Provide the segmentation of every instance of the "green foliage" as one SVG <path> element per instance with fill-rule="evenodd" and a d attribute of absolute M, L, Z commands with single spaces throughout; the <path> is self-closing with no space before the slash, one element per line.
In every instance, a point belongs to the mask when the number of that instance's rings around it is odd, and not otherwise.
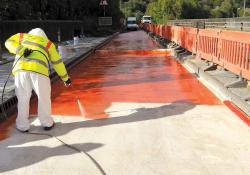
<path fill-rule="evenodd" d="M 147 9 L 147 6 L 150 1 L 151 0 L 128 0 L 126 1 L 121 1 L 121 9 L 125 17 L 132 16 L 133 16 L 137 17 L 138 21 L 141 19 L 141 18 L 145 13 Z"/>
<path fill-rule="evenodd" d="M 223 18 L 230 17 L 243 16 L 243 0 L 213 0 L 215 1 L 207 0 L 151 0 L 147 7 L 146 14 L 153 16 L 153 22 L 158 23 L 163 23 L 168 20 L 177 19 L 190 19 L 213 18 Z M 246 0 L 246 7 L 250 7 L 250 0 Z M 250 10 L 246 9 L 245 11 L 245 15 L 250 14 Z"/>
<path fill-rule="evenodd" d="M 103 7 L 99 6 L 100 0 L 0 0 L 0 19 L 5 20 L 29 19 L 41 20 L 45 19 L 54 20 L 75 20 L 73 19 L 81 20 L 87 17 L 92 17 L 103 16 Z M 119 7 L 120 0 L 107 0 L 109 5 L 106 8 L 106 16 L 111 16 L 115 18 L 121 18 L 122 14 Z"/>
<path fill-rule="evenodd" d="M 2 16 L 2 19 L 9 19 L 13 20 L 18 19 L 17 16 L 21 18 L 27 15 L 28 15 L 31 10 L 31 8 L 28 1 L 23 1 L 7 0 L 0 0 L 0 20 Z"/>
<path fill-rule="evenodd" d="M 106 16 L 112 16 L 115 20 L 113 21 L 120 21 L 120 17 L 136 16 L 138 20 L 144 15 L 149 15 L 153 17 L 152 20 L 156 23 L 164 23 L 168 20 L 176 19 L 207 18 L 234 17 L 239 16 L 243 16 L 243 0 L 168 0 L 107 0 L 109 5 L 106 8 Z M 34 19 L 37 20 L 49 19 L 54 20 L 83 20 L 89 18 L 95 19 L 99 16 L 103 16 L 103 7 L 99 6 L 100 0 L 0 0 L 0 20 Z M 250 9 L 245 9 L 245 15 L 250 15 Z M 250 7 L 250 0 L 246 0 L 246 7 Z"/>

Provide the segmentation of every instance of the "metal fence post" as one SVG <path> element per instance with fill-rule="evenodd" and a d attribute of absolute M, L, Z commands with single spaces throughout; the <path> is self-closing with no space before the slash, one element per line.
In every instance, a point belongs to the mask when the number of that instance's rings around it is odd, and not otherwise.
<path fill-rule="evenodd" d="M 240 28 L 242 32 L 243 30 L 243 22 L 241 22 L 241 28 Z"/>
<path fill-rule="evenodd" d="M 2 57 L 2 49 L 1 46 L 2 48 L 1 44 L 2 45 L 0 40 L 0 61 L 3 60 Z"/>
<path fill-rule="evenodd" d="M 81 25 L 81 37 L 84 37 L 84 31 L 83 22 Z"/>
<path fill-rule="evenodd" d="M 59 26 L 58 30 L 57 35 L 58 33 L 58 43 L 62 42 L 61 41 L 61 30 Z"/>
<path fill-rule="evenodd" d="M 0 36 L 0 61 L 2 61 L 3 60 L 2 55 L 2 39 L 3 41 L 2 36 Z M 2 29 L 0 26 L 0 33 L 2 33 Z M 2 24 L 0 25 L 1 26 L 2 26 Z"/>

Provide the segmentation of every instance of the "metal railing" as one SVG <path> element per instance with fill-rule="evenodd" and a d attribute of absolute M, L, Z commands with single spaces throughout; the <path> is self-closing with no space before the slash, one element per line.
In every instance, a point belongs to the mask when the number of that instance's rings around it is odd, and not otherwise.
<path fill-rule="evenodd" d="M 183 26 L 187 27 L 206 28 L 217 28 L 226 30 L 230 30 L 245 31 L 250 32 L 250 17 L 239 17 L 237 18 L 220 18 L 202 19 L 189 19 L 175 20 L 171 20 L 167 21 L 167 25 Z"/>

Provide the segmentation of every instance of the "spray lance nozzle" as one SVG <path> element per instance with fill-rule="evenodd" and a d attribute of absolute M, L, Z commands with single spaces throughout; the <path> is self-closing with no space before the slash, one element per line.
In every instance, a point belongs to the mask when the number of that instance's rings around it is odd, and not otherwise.
<path fill-rule="evenodd" d="M 28 57 L 33 51 L 34 50 L 26 48 L 24 51 L 23 55 L 24 57 Z"/>

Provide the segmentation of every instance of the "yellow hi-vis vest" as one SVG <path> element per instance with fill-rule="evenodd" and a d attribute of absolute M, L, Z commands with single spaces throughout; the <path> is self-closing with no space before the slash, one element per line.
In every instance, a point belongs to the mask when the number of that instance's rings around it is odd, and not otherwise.
<path fill-rule="evenodd" d="M 30 34 L 22 33 L 17 33 L 9 38 L 5 43 L 6 48 L 8 49 L 10 53 L 16 54 L 16 59 L 13 65 L 15 65 L 12 71 L 12 72 L 14 76 L 16 72 L 25 70 L 26 71 L 30 71 L 38 73 L 47 76 L 49 76 L 49 61 L 51 62 L 53 67 L 57 73 L 64 82 L 68 80 L 69 78 L 68 74 L 66 70 L 65 66 L 58 53 L 55 46 L 51 41 L 44 37 Z M 22 57 L 16 64 L 16 66 L 15 63 L 19 57 L 23 55 L 25 48 L 42 51 L 42 53 L 35 51 L 30 54 L 27 58 Z"/>

